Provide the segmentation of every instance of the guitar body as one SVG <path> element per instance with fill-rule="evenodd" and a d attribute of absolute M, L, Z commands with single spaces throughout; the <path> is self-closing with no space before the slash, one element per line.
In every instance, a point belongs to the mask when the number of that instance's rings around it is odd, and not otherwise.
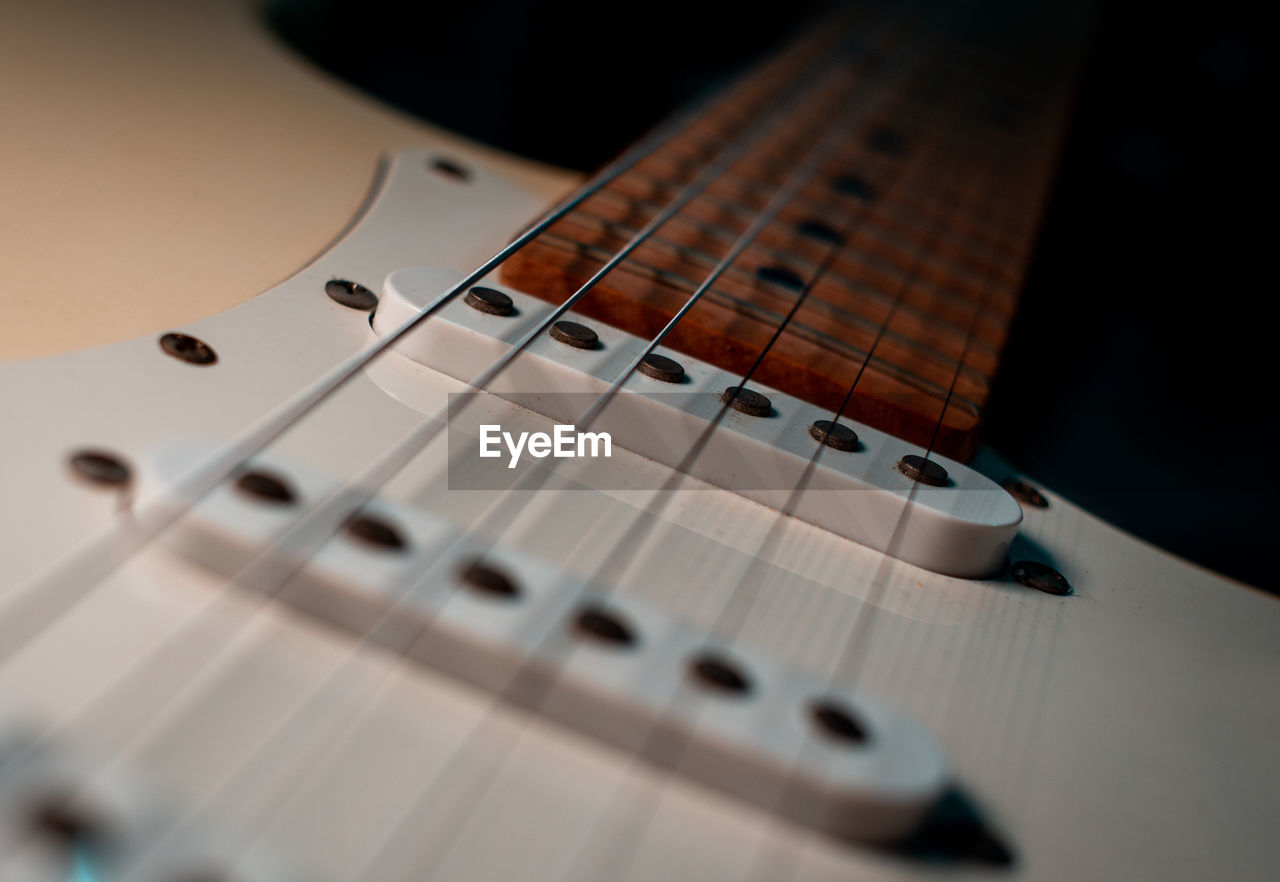
<path fill-rule="evenodd" d="M 1071 582 L 1068 597 L 1036 592 L 1005 577 L 961 580 L 917 568 L 722 489 L 683 490 L 663 509 L 636 559 L 605 574 L 612 590 L 693 629 L 706 629 L 747 578 L 756 586 L 739 638 L 752 651 L 890 703 L 925 727 L 946 755 L 952 788 L 1013 855 L 1006 867 L 844 841 L 809 829 L 596 740 L 251 592 L 240 592 L 163 541 L 149 545 L 0 665 L 0 714 L 49 727 L 78 749 L 140 769 L 197 823 L 207 820 L 326 879 L 922 879 L 953 869 L 968 878 L 1205 880 L 1274 878 L 1270 836 L 1279 811 L 1280 609 L 1273 598 L 1189 564 L 1107 525 L 1046 489 L 1047 508 L 1027 507 L 1010 555 L 1049 562 Z M 366 315 L 326 297 L 325 282 L 347 278 L 378 291 L 388 271 L 411 264 L 464 274 L 491 255 L 580 180 L 578 175 L 523 161 L 401 116 L 308 68 L 267 35 L 250 3 L 37 4 L 0 11 L 0 77 L 5 126 L 0 136 L 6 321 L 0 331 L 2 601 L 120 521 L 182 445 L 225 442 L 376 338 Z M 465 383 L 390 351 L 270 448 L 283 461 L 346 482 Z M 588 578 L 649 502 L 642 491 L 605 487 L 528 493 L 500 542 Z M 497 490 L 448 490 L 443 437 L 382 491 L 384 499 L 468 526 L 503 495 Z M 77 479 L 67 459 L 84 448 L 117 452 L 139 473 L 124 492 Z M 164 354 L 156 338 L 177 330 L 215 349 L 217 363 L 201 367 Z M 621 450 L 612 466 L 637 476 L 665 474 L 665 466 Z M 982 449 L 973 466 L 997 480 L 1011 476 L 996 454 Z M 433 164 L 439 157 L 467 170 L 464 181 Z"/>

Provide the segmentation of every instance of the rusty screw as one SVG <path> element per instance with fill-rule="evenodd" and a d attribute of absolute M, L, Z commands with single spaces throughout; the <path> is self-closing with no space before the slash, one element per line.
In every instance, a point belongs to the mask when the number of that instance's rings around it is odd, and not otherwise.
<path fill-rule="evenodd" d="M 1031 561 L 1019 561 L 1012 564 L 1010 572 L 1013 579 L 1023 585 L 1052 595 L 1063 596 L 1072 593 L 1072 588 L 1064 576 L 1056 570 L 1039 562 Z"/>
<path fill-rule="evenodd" d="M 377 306 L 378 298 L 371 290 L 364 286 L 352 281 L 341 279 L 332 279 L 325 284 L 325 292 L 334 301 L 349 308 L 364 311 L 370 311 Z"/>
<path fill-rule="evenodd" d="M 207 366 L 217 362 L 217 356 L 214 350 L 202 340 L 186 334 L 174 332 L 165 334 L 160 338 L 159 343 L 163 351 L 170 356 L 193 365 Z"/>

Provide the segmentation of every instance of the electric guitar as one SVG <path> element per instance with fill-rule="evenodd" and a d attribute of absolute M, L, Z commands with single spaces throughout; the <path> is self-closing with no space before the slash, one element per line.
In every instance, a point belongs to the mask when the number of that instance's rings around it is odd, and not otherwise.
<path fill-rule="evenodd" d="M 1064 130 L 1083 24 L 1071 11 L 1027 14 L 1012 32 L 950 5 L 842 9 L 801 32 L 730 83 L 699 98 L 590 177 L 516 158 L 399 114 L 320 73 L 275 40 L 253 3 L 52 3 L 0 10 L 0 263 L 3 267 L 0 643 L 0 880 L 919 879 L 952 872 L 969 879 L 1270 879 L 1280 771 L 1280 609 L 1272 598 L 1144 544 L 1011 472 L 978 434 Z"/>

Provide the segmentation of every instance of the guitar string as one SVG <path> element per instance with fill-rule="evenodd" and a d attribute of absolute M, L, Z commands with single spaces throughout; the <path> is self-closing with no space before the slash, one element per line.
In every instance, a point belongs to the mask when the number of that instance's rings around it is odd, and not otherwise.
<path fill-rule="evenodd" d="M 844 641 L 840 654 L 828 677 L 825 694 L 833 694 L 838 680 L 841 691 L 853 693 L 862 671 L 861 661 L 865 661 L 880 606 L 897 562 L 894 553 L 905 535 L 905 529 L 919 485 L 913 482 L 908 494 L 907 503 L 895 524 L 890 549 L 877 567 L 866 601 L 860 604 L 848 637 Z M 962 367 L 976 336 L 977 328 L 990 300 L 988 288 L 975 306 L 959 360 Z M 924 452 L 926 460 L 932 453 L 962 371 L 958 368 L 952 379 L 938 419 Z M 755 873 L 749 871 L 745 878 L 765 882 L 776 882 L 784 877 L 767 865 L 762 851 L 756 848 L 750 865 L 760 867 Z M 791 772 L 780 790 L 775 806 L 785 805 L 798 781 L 803 755 L 797 757 Z M 828 794 L 819 795 L 819 803 L 810 810 L 814 816 L 822 816 L 829 799 Z M 776 811 L 769 814 L 767 823 L 776 824 L 780 814 Z M 799 865 L 809 844 L 801 845 L 801 853 L 793 863 Z M 801 751 L 813 751 L 812 743 L 807 743 Z"/>
<path fill-rule="evenodd" d="M 713 171 L 703 174 L 696 179 L 695 184 L 690 186 L 689 190 L 693 191 L 702 187 L 718 176 L 718 166 L 726 163 L 718 163 L 711 166 Z M 734 151 L 735 156 L 739 154 L 745 154 L 747 148 L 751 146 L 754 142 L 752 139 L 745 141 L 740 141 L 737 146 L 740 148 Z M 758 123 L 751 128 L 754 132 L 756 128 L 760 128 L 762 132 L 767 133 L 768 123 L 772 121 L 772 114 L 768 114 L 762 123 Z M 800 84 L 796 85 L 792 91 L 800 90 L 802 87 L 806 87 L 813 77 L 805 77 Z M 679 206 L 685 204 L 690 199 L 681 199 L 678 197 L 676 202 L 680 204 L 668 212 L 669 215 L 674 215 L 678 209 Z M 818 71 L 825 66 L 824 62 L 827 55 L 809 69 L 812 71 Z M 650 233 L 660 225 L 660 222 L 648 225 L 647 229 Z M 594 284 L 603 273 L 599 273 L 591 284 Z M 554 314 L 551 319 L 544 322 L 543 326 L 549 324 L 554 318 Z M 786 109 L 790 109 L 785 100 L 783 104 Z M 692 193 L 690 193 L 688 198 L 692 198 Z M 588 286 L 584 286 L 583 293 Z M 614 266 L 619 261 L 615 261 Z M 790 92 L 787 93 L 789 98 Z M 518 350 L 519 346 L 514 349 Z M 497 373 L 495 371 L 490 373 Z"/>
<path fill-rule="evenodd" d="M 711 283 L 723 272 L 737 255 L 741 253 L 767 224 L 767 219 L 761 218 L 749 232 L 745 233 L 731 255 L 726 257 L 710 279 L 703 283 L 696 295 L 698 297 L 709 288 Z M 766 211 L 766 215 L 771 216 L 791 201 L 800 188 L 798 178 L 791 186 L 784 188 L 785 197 L 775 200 L 776 204 L 773 210 Z M 612 385 L 611 392 L 616 392 L 630 374 L 643 358 L 643 354 L 634 360 L 631 368 Z M 353 652 L 368 641 L 380 624 L 389 621 L 385 616 L 373 626 L 375 631 L 367 631 L 358 643 L 352 646 Z M 674 326 L 679 317 L 685 314 L 697 297 L 691 297 L 684 308 L 670 323 L 667 330 Z M 815 159 L 803 164 L 804 172 L 810 176 L 819 164 Z M 593 409 L 598 412 L 610 393 L 606 393 L 597 400 L 597 407 Z M 432 569 L 424 578 L 419 580 L 417 584 L 431 581 L 430 576 L 435 573 Z M 665 333 L 649 344 L 648 351 L 652 351 Z M 413 594 L 413 587 L 401 594 L 402 599 L 407 598 Z M 437 556 L 446 559 L 450 556 L 447 549 L 443 554 Z M 829 141 L 833 148 L 836 143 L 834 138 Z M 304 697 L 304 702 L 314 696 Z M 465 535 L 459 541 L 467 539 Z M 341 673 L 339 669 L 333 673 Z M 506 492 L 515 492 L 513 489 Z M 322 681 L 321 686 L 326 685 Z"/>
<path fill-rule="evenodd" d="M 913 481 L 904 507 L 894 527 L 889 549 L 878 565 L 865 600 L 861 603 L 834 665 L 831 669 L 822 695 L 834 695 L 837 691 L 854 694 L 863 665 L 853 663 L 858 652 L 864 660 L 868 652 L 877 614 L 894 569 L 898 564 L 896 549 L 900 546 L 919 486 Z M 977 333 L 982 317 L 988 312 L 993 286 L 987 286 L 975 305 L 965 334 L 964 343 L 936 423 L 924 451 L 925 460 L 931 456 Z M 766 828 L 779 824 L 783 816 L 781 808 L 787 804 L 799 782 L 799 770 L 805 758 L 817 756 L 821 767 L 829 767 L 830 755 L 818 752 L 813 742 L 805 742 L 779 792 L 772 811 L 767 815 Z M 758 841 L 744 878 L 761 882 L 772 882 L 786 878 L 778 868 L 769 864 L 782 859 L 778 850 L 768 854 Z M 808 809 L 811 817 L 820 817 L 825 812 L 830 796 L 821 793 L 818 804 Z M 793 866 L 798 868 L 814 841 L 803 840 Z M 991 179 L 993 163 L 984 173 L 984 178 Z"/>
<path fill-rule="evenodd" d="M 750 240 L 755 238 L 755 234 L 766 225 L 772 221 L 775 212 L 771 210 L 765 210 L 764 214 L 755 225 L 759 229 L 753 230 L 737 241 L 735 245 L 719 263 L 708 279 L 703 282 L 695 293 L 695 297 L 708 290 L 711 285 L 743 250 Z M 613 384 L 609 392 L 598 398 L 582 419 L 574 421 L 576 426 L 589 426 L 596 416 L 612 398 L 612 394 L 622 387 L 622 385 L 635 368 L 645 353 L 641 353 L 641 356 L 634 358 L 631 365 Z M 486 702 L 486 706 L 481 715 L 480 721 L 476 726 L 472 727 L 472 731 L 479 730 L 488 714 L 493 712 L 494 707 L 502 707 L 508 698 L 508 689 L 499 690 L 497 695 Z M 553 473 L 548 470 L 535 470 L 530 472 L 524 477 L 535 477 L 530 488 L 524 479 L 507 493 L 519 491 L 526 492 L 530 489 L 534 489 Z M 646 349 L 646 353 L 651 352 L 657 345 L 686 313 L 695 301 L 693 297 L 686 303 L 685 308 L 676 314 L 671 321 Z M 509 513 L 509 509 L 504 509 L 494 506 L 504 513 L 501 524 L 492 532 L 500 536 L 515 520 L 515 513 Z M 456 764 L 456 758 L 448 758 L 443 760 L 439 767 L 442 771 Z M 522 672 L 518 671 L 508 680 L 508 684 L 517 684 Z M 791 201 L 790 194 L 788 196 L 777 201 L 780 207 Z M 434 777 L 423 790 L 424 794 L 433 790 Z M 361 873 L 361 877 L 371 873 L 378 874 L 378 870 L 373 870 L 366 867 Z M 301 790 L 297 783 L 291 788 L 296 795 Z M 531 651 L 530 658 L 539 654 L 540 647 Z M 455 817 L 465 817 L 465 813 L 456 813 Z M 772 346 L 772 342 L 765 347 L 765 351 Z M 718 425 L 719 417 L 711 425 Z M 377 696 L 370 696 L 371 701 Z M 482 562 L 485 556 L 480 556 Z M 423 632 L 429 625 L 424 627 Z M 466 741 L 461 742 L 465 745 Z"/>
<path fill-rule="evenodd" d="M 400 325 L 344 361 L 173 479 L 144 504 L 136 503 L 128 512 L 129 520 L 117 522 L 83 542 L 62 559 L 28 579 L 0 601 L 0 665 L 5 664 L 122 565 L 180 519 L 215 488 L 341 388 L 360 371 L 412 331 L 597 192 L 696 124 L 704 115 L 757 82 L 758 70 L 749 71 L 725 92 L 703 97 L 664 123 L 562 201 L 484 263 Z M 782 93 L 820 71 L 821 61 L 839 50 L 823 52 L 799 77 L 783 85 Z M 799 49 L 787 46 L 778 56 L 783 59 Z"/>
<path fill-rule="evenodd" d="M 965 355 L 967 352 L 968 346 L 972 340 L 971 334 L 965 344 L 964 351 L 958 364 L 962 366 L 964 361 Z M 950 400 L 950 395 L 949 395 L 944 403 L 939 420 L 939 426 L 941 425 L 941 421 L 945 416 L 947 406 Z M 840 411 L 837 412 L 836 419 L 838 420 L 843 411 L 844 407 L 848 403 L 849 397 L 846 396 L 845 402 L 842 406 Z M 926 456 L 931 453 L 933 444 L 932 440 L 926 452 Z M 951 389 L 952 393 L 954 390 L 954 382 L 955 378 L 953 378 Z M 736 593 L 734 596 L 735 600 L 740 596 Z M 853 394 L 851 387 L 849 395 Z M 934 438 L 936 439 L 936 430 L 935 428 Z M 863 363 L 863 369 L 866 365 L 866 362 Z M 914 487 L 912 490 L 912 495 L 914 495 Z M 976 312 L 975 314 L 975 323 L 976 321 Z M 858 374 L 861 375 L 861 369 Z M 958 374 L 954 376 L 958 377 Z M 819 454 L 821 451 L 819 448 Z M 856 379 L 855 384 L 856 386 Z M 816 460 L 816 453 L 815 458 Z"/>
<path fill-rule="evenodd" d="M 474 785 L 474 780 L 469 783 L 472 785 L 469 789 L 469 795 L 475 797 L 477 801 L 481 797 L 478 795 L 478 789 Z M 413 811 L 412 809 L 407 813 L 405 814 L 403 823 L 407 823 L 408 819 L 412 817 Z M 736 600 L 741 596 L 740 592 L 732 592 L 733 599 Z M 614 858 L 613 861 L 615 871 L 617 867 L 616 857 L 616 853 L 610 857 Z M 829 261 L 824 264 L 824 269 L 819 271 L 819 276 L 829 265 Z M 473 730 L 479 730 L 483 724 L 483 720 L 479 725 L 473 727 Z M 451 841 L 457 841 L 457 836 L 450 836 L 447 838 Z M 891 316 L 886 319 L 886 322 L 884 326 L 882 326 L 882 331 L 883 331 L 883 327 L 887 327 L 888 321 L 891 320 Z M 904 279 L 903 286 L 905 289 L 906 284 L 910 279 L 910 277 L 906 278 L 908 279 Z M 901 302 L 901 295 L 900 293 L 897 299 L 896 297 L 896 302 Z M 837 420 L 843 410 L 843 405 L 840 412 L 837 412 Z M 530 655 L 536 655 L 539 650 L 534 650 Z M 455 812 L 450 817 L 457 817 L 459 813 Z M 681 470 L 677 470 L 674 474 L 682 474 Z M 858 373 L 858 377 L 860 378 L 862 372 L 861 368 Z M 777 520 L 782 521 L 786 519 L 780 516 Z M 744 384 L 749 377 L 749 373 L 748 376 L 743 379 Z M 863 363 L 863 368 L 865 368 L 867 362 L 865 360 Z M 547 688 L 553 688 L 554 684 L 550 684 Z M 606 567 L 602 566 L 597 571 L 602 570 Z M 532 710 L 537 710 L 536 704 Z M 854 386 L 857 382 L 857 379 L 854 380 Z M 846 403 L 847 405 L 848 398 L 846 398 Z M 816 277 L 813 281 L 816 282 Z M 882 332 L 881 337 L 884 337 Z M 809 284 L 811 285 L 814 283 L 812 282 Z M 868 354 L 868 361 L 870 357 Z M 435 837 L 438 839 L 439 837 Z M 816 454 L 815 457 L 816 460 Z M 415 830 L 416 833 L 416 827 Z"/>
<path fill-rule="evenodd" d="M 778 543 L 790 521 L 788 513 L 795 510 L 827 445 L 819 444 L 810 458 L 801 479 L 780 511 L 736 586 L 728 592 L 728 600 L 709 632 L 713 635 L 705 645 L 730 648 L 739 639 L 746 620 L 740 610 L 753 599 L 755 592 L 747 590 L 757 583 L 751 581 L 767 564 L 764 560 L 770 548 Z M 614 844 L 607 856 L 611 874 L 623 878 L 639 851 L 641 837 L 654 818 L 662 793 L 660 789 L 650 799 L 634 801 L 629 807 L 635 809 L 638 802 L 642 818 L 634 810 L 611 827 L 628 829 L 628 837 L 603 837 Z M 675 757 L 658 765 L 664 781 L 669 782 L 677 773 L 688 739 L 659 745 L 653 739 L 660 733 L 658 725 L 650 727 L 645 743 L 634 752 L 631 774 L 651 764 L 640 762 L 641 758 L 660 747 L 675 751 Z M 907 285 L 917 277 L 909 272 L 902 280 L 890 309 L 891 313 L 858 369 L 833 420 L 838 423 L 852 399 L 853 394 L 897 309 L 901 305 Z M 779 824 L 797 762 L 779 790 L 779 795 L 765 815 L 767 825 Z M 588 859 L 592 838 L 589 832 L 565 875 L 569 878 L 594 878 L 590 870 L 575 873 Z M 946 218 L 940 218 L 934 235 L 922 241 L 914 256 L 912 270 L 928 255 L 932 239 L 947 227 Z M 909 516 L 917 489 L 913 481 L 903 508 L 902 522 Z M 598 825 L 606 824 L 610 805 L 598 814 Z M 892 540 L 884 555 L 892 558 L 897 549 L 897 542 Z M 832 682 L 828 682 L 826 689 L 813 698 L 832 694 Z M 953 377 L 959 377 L 965 359 L 963 354 Z M 669 706 L 670 711 L 682 696 L 678 692 Z M 944 404 L 939 420 L 939 426 L 947 411 Z M 700 708 L 713 701 L 713 697 L 694 707 Z M 926 452 L 926 458 L 932 453 L 932 440 Z M 805 750 L 812 750 L 812 742 L 806 742 Z M 957 170 L 963 170 L 963 163 L 956 162 Z M 627 809 L 619 801 L 612 806 Z M 620 849 L 626 855 L 620 860 Z"/>

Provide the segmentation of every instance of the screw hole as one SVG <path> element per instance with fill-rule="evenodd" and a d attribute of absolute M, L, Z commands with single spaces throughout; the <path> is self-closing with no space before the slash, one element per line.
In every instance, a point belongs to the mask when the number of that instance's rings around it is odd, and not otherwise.
<path fill-rule="evenodd" d="M 131 469 L 122 459 L 114 454 L 100 450 L 82 450 L 72 455 L 69 460 L 69 465 L 76 476 L 93 484 L 105 487 L 122 487 L 128 485 L 132 478 Z"/>

